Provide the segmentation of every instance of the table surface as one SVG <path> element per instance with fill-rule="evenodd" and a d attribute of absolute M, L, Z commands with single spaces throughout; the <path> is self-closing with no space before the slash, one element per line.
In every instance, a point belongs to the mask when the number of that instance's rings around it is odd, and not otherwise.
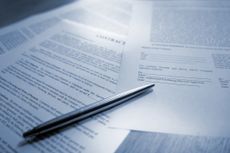
<path fill-rule="evenodd" d="M 230 153 L 230 139 L 228 138 L 223 139 L 217 138 L 199 137 L 170 134 L 156 133 L 131 131 L 130 133 L 119 147 L 116 152 L 119 153 L 169 153 L 169 152 L 174 153 L 190 152 L 191 153 L 202 153 L 206 152 L 211 153 L 219 153 L 221 152 L 226 153 Z M 56 8 L 75 1 L 73 0 L 15 0 L 0 0 L 0 28 L 11 24 L 31 16 L 37 14 L 44 12 L 49 11 Z"/>

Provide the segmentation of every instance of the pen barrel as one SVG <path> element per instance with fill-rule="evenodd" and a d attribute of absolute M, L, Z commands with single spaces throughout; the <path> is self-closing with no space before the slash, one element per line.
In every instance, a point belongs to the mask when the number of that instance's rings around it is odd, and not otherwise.
<path fill-rule="evenodd" d="M 83 108 L 83 109 L 73 111 L 48 121 L 39 125 L 31 130 L 28 131 L 23 134 L 23 137 L 37 136 L 45 134 L 61 128 L 70 124 L 81 121 L 88 118 L 117 106 L 145 92 L 150 88 L 154 86 L 154 84 L 149 84 L 151 85 L 146 85 L 141 87 L 130 90 L 119 94 L 105 99 L 88 106 Z"/>

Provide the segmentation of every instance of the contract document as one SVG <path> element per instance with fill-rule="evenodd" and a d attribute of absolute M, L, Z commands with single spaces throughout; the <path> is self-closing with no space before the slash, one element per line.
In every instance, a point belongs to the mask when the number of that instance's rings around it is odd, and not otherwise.
<path fill-rule="evenodd" d="M 129 26 L 130 18 L 131 20 L 132 5 L 131 0 L 118 0 L 114 1 L 98 0 L 93 1 L 89 0 L 83 0 L 85 1 L 80 0 L 59 8 L 37 15 L 33 16 L 18 23 L 5 27 L 0 30 L 0 56 L 13 50 L 17 47 L 31 40 L 35 37 L 39 35 L 48 29 L 54 26 L 58 23 L 64 20 L 84 25 L 84 26 L 102 30 L 109 32 L 114 32 L 112 33 L 123 35 L 127 35 Z"/>
<path fill-rule="evenodd" d="M 27 43 L 22 46 L 17 48 L 17 51 L 2 55 L 0 59 L 0 127 L 1 131 L 0 136 L 0 152 L 15 153 L 71 153 L 114 152 L 123 139 L 127 135 L 128 131 L 113 130 L 106 127 L 111 118 L 105 113 L 101 114 L 92 118 L 87 121 L 76 124 L 59 131 L 48 137 L 33 143 L 20 146 L 20 142 L 23 141 L 22 133 L 39 124 L 73 110 L 80 109 L 93 103 L 99 101 L 116 93 L 120 70 L 121 56 L 124 45 L 124 38 L 114 34 L 92 30 L 78 25 L 73 25 L 67 22 L 61 22 L 51 29 L 37 37 L 31 42 Z M 111 139 L 114 141 L 106 141 Z"/>
<path fill-rule="evenodd" d="M 229 7 L 224 7 L 216 5 L 205 5 L 206 3 L 194 6 L 192 4 L 187 6 L 182 3 L 166 3 L 158 3 L 145 1 L 135 3 L 133 13 L 132 26 L 123 55 L 120 82 L 120 90 L 124 90 L 130 88 L 149 82 L 155 83 L 154 92 L 130 104 L 115 111 L 112 118 L 111 127 L 148 131 L 182 134 L 217 136 L 230 136 L 230 124 L 229 120 L 230 112 L 230 22 L 229 22 L 230 11 Z"/>

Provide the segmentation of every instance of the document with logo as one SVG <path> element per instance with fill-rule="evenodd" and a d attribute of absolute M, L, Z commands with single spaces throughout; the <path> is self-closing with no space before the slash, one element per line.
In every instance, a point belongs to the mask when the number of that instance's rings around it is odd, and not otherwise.
<path fill-rule="evenodd" d="M 62 22 L 51 29 L 37 37 L 31 42 L 17 48 L 17 51 L 2 55 L 0 59 L 0 127 L 1 131 L 0 136 L 0 152 L 16 153 L 71 153 L 114 152 L 115 150 L 128 133 L 128 131 L 108 129 L 107 125 L 110 121 L 110 117 L 107 113 L 103 113 L 85 121 L 68 127 L 34 143 L 23 145 L 19 145 L 23 140 L 22 133 L 44 122 L 68 112 L 85 107 L 95 102 L 99 101 L 116 93 L 119 76 L 122 51 L 124 46 L 124 38 L 114 34 L 92 30 L 82 26 Z"/>
<path fill-rule="evenodd" d="M 124 52 L 121 71 L 120 82 L 120 91 L 150 82 L 155 83 L 154 92 L 143 97 L 130 104 L 115 111 L 112 118 L 111 127 L 148 131 L 197 135 L 222 136 L 230 136 L 230 123 L 228 122 L 230 114 L 230 41 L 230 24 L 229 20 L 230 10 L 226 2 L 225 7 L 212 3 L 197 3 L 186 5 L 188 3 L 164 3 L 148 2 L 135 2 L 131 31 Z"/>

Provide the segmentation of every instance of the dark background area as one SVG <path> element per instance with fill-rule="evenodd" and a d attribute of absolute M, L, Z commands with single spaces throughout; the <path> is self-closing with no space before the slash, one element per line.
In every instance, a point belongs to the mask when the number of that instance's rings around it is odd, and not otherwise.
<path fill-rule="evenodd" d="M 16 22 L 26 18 L 30 16 L 44 12 L 49 11 L 58 7 L 68 4 L 78 0 L 1 0 L 0 3 L 0 28 Z"/>

